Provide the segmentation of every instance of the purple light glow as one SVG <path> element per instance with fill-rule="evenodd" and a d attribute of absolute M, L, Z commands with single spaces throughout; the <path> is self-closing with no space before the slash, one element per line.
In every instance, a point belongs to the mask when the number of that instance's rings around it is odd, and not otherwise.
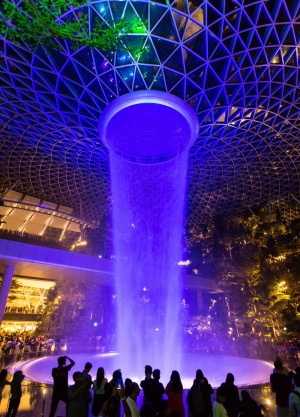
<path fill-rule="evenodd" d="M 228 356 L 210 354 L 210 355 L 191 353 L 186 353 L 183 357 L 183 361 L 184 365 L 179 370 L 181 375 L 184 388 L 188 388 L 192 385 L 196 369 L 201 369 L 213 387 L 216 388 L 224 381 L 228 372 L 232 372 L 235 377 L 235 383 L 239 386 L 247 386 L 269 382 L 269 376 L 273 369 L 273 365 L 263 361 L 259 360 Z M 134 358 L 131 360 L 129 373 L 125 373 L 121 366 L 124 361 L 121 355 L 111 353 L 107 354 L 93 354 L 89 353 L 81 354 L 77 354 L 67 353 L 75 361 L 75 365 L 69 376 L 69 384 L 73 383 L 72 378 L 73 371 L 82 370 L 87 360 L 91 361 L 93 365 L 91 373 L 93 380 L 96 376 L 97 368 L 101 366 L 105 368 L 106 376 L 109 380 L 114 370 L 121 367 L 124 378 L 129 377 L 133 380 L 138 382 L 144 378 L 144 368 L 138 368 Z M 28 380 L 52 384 L 51 369 L 57 365 L 57 360 L 58 356 L 51 356 L 17 363 L 9 368 L 10 373 L 21 369 Z M 165 386 L 168 381 L 170 373 L 162 373 L 161 380 Z"/>
<path fill-rule="evenodd" d="M 148 363 L 169 374 L 173 368 L 180 368 L 181 358 L 182 313 L 181 309 L 182 287 L 180 273 L 177 263 L 181 258 L 181 244 L 184 213 L 188 147 L 196 139 L 198 132 L 198 122 L 196 114 L 188 105 L 178 98 L 162 92 L 139 91 L 121 97 L 110 104 L 101 117 L 99 125 L 100 136 L 110 150 L 110 160 L 113 206 L 113 220 L 115 253 L 118 260 L 116 265 L 117 319 L 117 345 L 123 361 L 118 364 L 126 374 L 130 374 L 133 359 L 136 369 L 142 369 Z"/>

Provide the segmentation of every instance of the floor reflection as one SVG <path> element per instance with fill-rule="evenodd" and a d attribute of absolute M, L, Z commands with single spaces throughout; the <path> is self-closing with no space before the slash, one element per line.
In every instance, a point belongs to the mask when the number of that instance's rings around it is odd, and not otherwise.
<path fill-rule="evenodd" d="M 52 387 L 49 385 L 36 384 L 25 380 L 22 385 L 22 392 L 23 394 L 17 416 L 20 417 L 44 417 L 49 415 L 52 392 Z M 266 417 L 276 417 L 275 408 L 275 397 L 273 393 L 271 393 L 268 385 L 263 385 L 265 386 L 248 389 L 250 394 L 259 404 L 263 404 L 266 408 Z M 7 387 L 4 389 L 2 402 L 0 406 L 0 414 L 3 415 L 6 413 L 8 405 L 10 389 Z M 64 403 L 60 402 L 56 413 L 56 417 L 61 417 L 65 416 L 65 407 Z M 138 398 L 141 406 L 143 399 L 142 392 Z M 91 411 L 89 417 L 92 417 Z M 187 390 L 185 390 L 185 394 L 187 394 Z"/>

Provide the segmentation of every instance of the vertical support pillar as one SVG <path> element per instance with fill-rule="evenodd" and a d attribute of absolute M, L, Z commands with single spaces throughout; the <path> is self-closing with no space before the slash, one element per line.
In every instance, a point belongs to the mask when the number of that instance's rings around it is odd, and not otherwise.
<path fill-rule="evenodd" d="M 6 304 L 11 285 L 15 267 L 14 265 L 7 265 L 3 277 L 1 286 L 0 291 L 0 325 L 1 325 L 3 318 Z"/>

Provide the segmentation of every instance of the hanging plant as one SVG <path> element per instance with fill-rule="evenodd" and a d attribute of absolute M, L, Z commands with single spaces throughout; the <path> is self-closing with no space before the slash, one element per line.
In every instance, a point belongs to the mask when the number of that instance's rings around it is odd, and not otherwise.
<path fill-rule="evenodd" d="M 14 1 L 7 0 L 2 3 L 0 18 L 0 32 L 5 39 L 9 39 L 12 43 L 19 44 L 23 41 L 34 51 L 40 46 L 50 49 L 50 48 L 61 49 L 56 40 L 67 40 L 71 42 L 73 49 L 77 49 L 83 46 L 88 46 L 92 48 L 98 48 L 103 51 L 115 51 L 118 45 L 120 44 L 121 49 L 127 49 L 121 41 L 127 35 L 133 31 L 130 23 L 122 20 L 118 23 L 112 22 L 109 27 L 102 22 L 96 23 L 90 31 L 87 13 L 81 7 L 87 5 L 87 1 L 69 0 L 52 0 L 36 1 L 32 0 Z M 73 12 L 68 14 L 66 18 L 62 16 L 68 11 Z"/>

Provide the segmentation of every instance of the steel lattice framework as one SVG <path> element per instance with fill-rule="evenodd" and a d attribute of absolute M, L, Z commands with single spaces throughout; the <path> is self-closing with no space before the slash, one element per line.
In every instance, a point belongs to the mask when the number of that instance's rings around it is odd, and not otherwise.
<path fill-rule="evenodd" d="M 66 42 L 60 42 L 61 50 L 48 51 L 40 48 L 33 54 L 25 44 L 17 46 L 2 38 L 0 51 L 1 105 L 1 145 L 0 185 L 3 191 L 19 180 L 16 190 L 35 197 L 72 207 L 87 218 L 100 220 L 109 210 L 110 202 L 108 153 L 98 136 L 97 127 L 101 111 L 116 97 L 135 90 L 150 89 L 167 91 L 187 101 L 197 112 L 201 126 L 199 138 L 191 150 L 189 165 L 188 222 L 193 225 L 205 222 L 216 212 L 226 213 L 267 203 L 274 204 L 299 200 L 300 148 L 299 144 L 300 124 L 300 91 L 299 87 L 300 39 L 300 2 L 296 0 L 192 0 L 126 1 L 90 1 L 78 11 L 88 13 L 91 27 L 98 20 L 109 24 L 122 18 L 135 23 L 136 30 L 128 36 L 127 43 L 143 50 L 137 54 L 117 50 L 114 54 L 84 47 L 76 51 Z M 78 10 L 69 10 L 63 18 L 76 20 Z"/>

